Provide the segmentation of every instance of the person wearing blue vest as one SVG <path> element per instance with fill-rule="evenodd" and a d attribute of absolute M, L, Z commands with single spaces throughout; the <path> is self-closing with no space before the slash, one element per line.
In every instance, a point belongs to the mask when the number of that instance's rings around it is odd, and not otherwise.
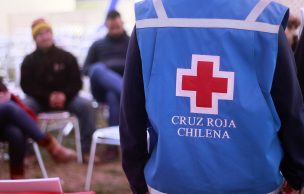
<path fill-rule="evenodd" d="M 125 70 L 123 92 L 121 101 L 120 132 L 122 155 L 122 165 L 134 194 L 270 194 L 279 193 L 285 178 L 286 182 L 282 193 L 300 193 L 304 182 L 304 106 L 300 88 L 297 78 L 294 58 L 284 32 L 288 16 L 288 8 L 269 0 L 212 0 L 144 0 L 136 3 L 136 27 L 133 31 L 129 46 Z"/>

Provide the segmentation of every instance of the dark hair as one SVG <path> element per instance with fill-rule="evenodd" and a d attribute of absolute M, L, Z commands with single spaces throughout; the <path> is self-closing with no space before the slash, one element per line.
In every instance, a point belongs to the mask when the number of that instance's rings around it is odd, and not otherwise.
<path fill-rule="evenodd" d="M 296 16 L 294 15 L 290 15 L 287 26 L 288 28 L 292 28 L 293 27 L 298 28 L 299 27 L 301 23 L 300 19 Z"/>
<path fill-rule="evenodd" d="M 106 20 L 111 20 L 114 19 L 122 17 L 121 16 L 119 12 L 115 10 L 111 10 L 113 11 L 109 11 L 106 17 Z"/>

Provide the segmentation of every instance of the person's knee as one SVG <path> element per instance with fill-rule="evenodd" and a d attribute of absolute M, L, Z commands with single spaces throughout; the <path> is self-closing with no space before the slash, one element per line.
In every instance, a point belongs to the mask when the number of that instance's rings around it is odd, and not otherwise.
<path fill-rule="evenodd" d="M 8 102 L 2 105 L 3 109 L 5 112 L 7 116 L 18 113 L 19 110 L 20 112 L 20 107 L 15 103 L 11 101 L 9 102 Z"/>
<path fill-rule="evenodd" d="M 103 90 L 108 91 L 112 91 L 119 95 L 121 94 L 122 86 L 122 77 L 118 74 L 104 65 L 100 64 L 99 65 L 95 65 L 91 70 L 91 74 L 90 79 L 92 92 L 94 96 L 95 97 L 100 95 L 98 93 L 102 92 Z"/>
<path fill-rule="evenodd" d="M 87 114 L 91 112 L 92 111 L 93 111 L 92 103 L 91 101 L 80 97 L 76 97 L 69 105 L 68 107 L 69 111 L 78 115 L 81 114 Z"/>
<path fill-rule="evenodd" d="M 98 63 L 94 64 L 91 68 L 90 66 L 89 73 L 89 77 L 92 79 L 90 80 L 95 80 L 98 76 L 102 75 L 106 68 L 107 67 L 103 64 L 101 63 Z"/>
<path fill-rule="evenodd" d="M 105 69 L 104 65 L 100 64 L 102 65 L 95 65 L 92 67 L 91 68 L 89 72 L 90 72 L 89 76 L 90 80 L 91 88 L 93 91 L 91 92 L 95 91 L 100 92 L 98 91 L 104 88 L 102 78 L 102 76 L 104 76 Z"/>

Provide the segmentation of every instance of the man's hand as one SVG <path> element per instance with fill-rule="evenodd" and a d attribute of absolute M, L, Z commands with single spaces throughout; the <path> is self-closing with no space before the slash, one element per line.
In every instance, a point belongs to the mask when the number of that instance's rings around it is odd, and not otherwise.
<path fill-rule="evenodd" d="M 8 102 L 11 98 L 11 93 L 9 92 L 0 92 L 0 104 Z"/>
<path fill-rule="evenodd" d="M 63 92 L 59 92 L 55 91 L 56 92 L 52 92 L 49 97 L 49 104 L 50 108 L 57 109 L 63 109 L 65 105 L 66 101 L 66 96 Z"/>

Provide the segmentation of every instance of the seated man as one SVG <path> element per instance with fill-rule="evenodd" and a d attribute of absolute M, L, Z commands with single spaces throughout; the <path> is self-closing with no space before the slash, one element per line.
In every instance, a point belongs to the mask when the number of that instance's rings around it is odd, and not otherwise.
<path fill-rule="evenodd" d="M 32 53 L 26 56 L 21 67 L 21 86 L 24 92 L 28 97 L 25 103 L 37 113 L 48 111 L 56 111 L 65 110 L 75 114 L 79 119 L 80 123 L 82 150 L 85 155 L 85 159 L 89 152 L 92 133 L 93 129 L 95 128 L 94 111 L 89 100 L 83 99 L 77 95 L 82 86 L 81 76 L 78 64 L 76 58 L 71 54 L 59 48 L 54 45 L 52 29 L 50 25 L 43 19 L 36 19 L 32 25 L 32 34 L 38 48 Z"/>
<path fill-rule="evenodd" d="M 115 10 L 109 12 L 106 18 L 106 25 L 108 29 L 108 33 L 104 39 L 99 40 L 95 41 L 89 50 L 87 57 L 85 61 L 84 69 L 84 73 L 90 77 L 92 93 L 95 99 L 99 102 L 105 102 L 109 105 L 110 109 L 110 113 L 109 124 L 111 126 L 118 125 L 119 115 L 120 96 L 122 87 L 122 77 L 124 70 L 125 61 L 129 38 L 125 31 L 123 27 L 123 22 L 119 13 Z"/>

